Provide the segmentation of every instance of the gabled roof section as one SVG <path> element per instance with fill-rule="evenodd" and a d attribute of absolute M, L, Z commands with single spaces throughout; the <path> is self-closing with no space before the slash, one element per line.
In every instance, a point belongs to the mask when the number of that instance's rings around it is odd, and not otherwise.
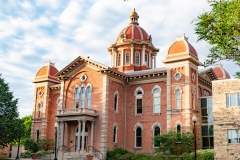
<path fill-rule="evenodd" d="M 213 69 L 211 68 L 205 68 L 203 69 L 199 69 L 198 72 L 198 76 L 199 80 L 200 80 L 210 85 L 211 85 L 213 80 L 218 80 L 218 79 Z"/>
<path fill-rule="evenodd" d="M 73 71 L 79 66 L 80 66 L 80 65 L 85 63 L 93 66 L 99 68 L 99 70 L 106 69 L 110 68 L 109 67 L 92 60 L 88 58 L 81 56 L 79 56 L 68 65 L 56 74 L 55 77 L 58 77 L 60 79 L 67 79 L 67 75 Z"/>

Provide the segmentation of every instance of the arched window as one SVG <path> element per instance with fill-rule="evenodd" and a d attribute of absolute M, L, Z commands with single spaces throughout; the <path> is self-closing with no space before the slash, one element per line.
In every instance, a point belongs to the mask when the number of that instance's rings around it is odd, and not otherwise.
<path fill-rule="evenodd" d="M 36 132 L 36 137 L 38 143 L 40 131 L 37 129 Z"/>
<path fill-rule="evenodd" d="M 113 143 L 117 143 L 117 126 L 114 126 L 113 131 Z"/>
<path fill-rule="evenodd" d="M 136 104 L 135 102 L 136 106 L 134 107 L 136 107 L 135 114 L 142 114 L 142 103 L 143 93 L 144 95 L 142 88 L 138 87 L 135 91 L 135 94 L 134 92 L 136 99 Z"/>
<path fill-rule="evenodd" d="M 117 63 L 119 67 L 121 64 L 121 54 L 118 54 L 118 61 L 117 62 L 119 63 Z"/>
<path fill-rule="evenodd" d="M 41 116 L 41 112 L 42 104 L 40 103 L 38 103 L 38 113 L 37 117 L 40 118 Z"/>
<path fill-rule="evenodd" d="M 140 54 L 141 53 L 137 52 L 135 54 L 135 65 L 140 65 Z"/>
<path fill-rule="evenodd" d="M 175 91 L 176 103 L 176 109 L 181 109 L 181 91 L 182 90 L 178 89 Z"/>
<path fill-rule="evenodd" d="M 160 105 L 161 103 L 160 98 L 160 94 L 161 90 L 160 92 L 160 87 L 156 86 L 158 87 L 155 86 L 155 89 L 153 91 L 153 113 L 160 113 L 161 110 Z"/>
<path fill-rule="evenodd" d="M 142 129 L 139 127 L 137 127 L 136 130 L 135 134 L 136 132 L 136 142 L 135 146 L 138 147 L 142 147 Z"/>
<path fill-rule="evenodd" d="M 81 108 L 84 108 L 85 94 L 85 88 L 83 87 L 81 87 Z"/>
<path fill-rule="evenodd" d="M 75 88 L 75 108 L 79 108 L 79 89 L 77 88 Z"/>
<path fill-rule="evenodd" d="M 114 95 L 114 111 L 117 112 L 118 110 L 118 100 L 119 96 L 117 90 Z"/>
<path fill-rule="evenodd" d="M 177 125 L 177 142 L 180 142 L 181 140 L 181 126 L 179 125 Z"/>
<path fill-rule="evenodd" d="M 91 105 L 91 91 L 92 93 L 91 88 L 89 85 L 87 88 L 87 108 L 90 109 Z"/>
<path fill-rule="evenodd" d="M 159 126 L 155 126 L 154 129 L 154 137 L 160 135 L 160 127 Z M 159 144 L 154 143 L 154 147 L 159 147 L 161 145 Z"/>
<path fill-rule="evenodd" d="M 179 125 L 177 125 L 177 133 L 180 134 L 181 134 L 181 126 Z"/>
<path fill-rule="evenodd" d="M 149 55 L 145 54 L 145 63 L 147 67 L 148 65 L 148 56 Z"/>
<path fill-rule="evenodd" d="M 125 64 L 128 65 L 130 64 L 130 53 L 128 52 L 126 53 Z"/>

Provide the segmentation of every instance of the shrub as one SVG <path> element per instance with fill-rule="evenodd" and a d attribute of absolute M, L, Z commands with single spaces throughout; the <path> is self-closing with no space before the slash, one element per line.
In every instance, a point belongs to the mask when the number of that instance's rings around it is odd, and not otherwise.
<path fill-rule="evenodd" d="M 34 153 L 35 153 L 39 150 L 39 146 L 37 142 L 38 141 L 36 141 L 32 139 L 28 138 L 24 140 L 23 143 L 24 146 L 26 150 L 30 150 Z"/>
<path fill-rule="evenodd" d="M 46 155 L 48 153 L 44 150 L 40 150 L 35 153 L 38 154 L 39 157 L 42 157 Z"/>
<path fill-rule="evenodd" d="M 31 150 L 27 150 L 27 151 L 21 154 L 21 158 L 30 158 L 32 153 L 32 151 Z"/>
<path fill-rule="evenodd" d="M 47 154 L 51 154 L 55 152 L 53 150 L 49 150 L 48 149 Z"/>
<path fill-rule="evenodd" d="M 114 158 L 117 154 L 118 156 L 123 155 L 129 153 L 128 151 L 124 150 L 121 148 L 117 148 L 113 150 L 107 152 L 107 159 L 109 160 L 114 159 Z"/>

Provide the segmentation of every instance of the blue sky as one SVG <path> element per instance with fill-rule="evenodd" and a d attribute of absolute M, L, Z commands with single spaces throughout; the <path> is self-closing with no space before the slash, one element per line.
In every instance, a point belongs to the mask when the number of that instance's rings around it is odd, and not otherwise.
<path fill-rule="evenodd" d="M 32 113 L 34 84 L 32 82 L 38 70 L 49 60 L 56 63 L 57 70 L 60 70 L 73 60 L 79 55 L 87 57 L 88 55 L 92 59 L 108 66 L 110 62 L 109 54 L 106 49 L 115 42 L 117 37 L 121 30 L 129 24 L 129 15 L 135 7 L 139 17 L 139 23 L 153 39 L 153 44 L 160 49 L 157 58 L 157 67 L 164 67 L 162 61 L 166 56 L 167 51 L 171 44 L 175 42 L 176 36 L 180 36 L 184 34 L 189 37 L 189 41 L 195 48 L 202 63 L 209 52 L 210 46 L 203 41 L 197 42 L 197 37 L 194 33 L 194 25 L 190 22 L 203 12 L 211 9 L 206 0 L 186 0 L 182 1 L 176 0 L 130 0 L 126 1 L 120 0 L 66 0 L 62 1 L 56 0 L 0 0 L 0 72 L 5 80 L 10 86 L 10 90 L 14 92 L 14 96 L 19 99 L 19 108 L 20 116 L 28 115 Z M 240 68 L 230 61 L 221 62 L 232 77 Z"/>

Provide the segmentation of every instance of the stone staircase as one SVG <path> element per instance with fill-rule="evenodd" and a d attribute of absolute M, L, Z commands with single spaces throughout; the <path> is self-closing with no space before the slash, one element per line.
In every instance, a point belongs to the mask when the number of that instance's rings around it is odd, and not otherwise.
<path fill-rule="evenodd" d="M 57 156 L 57 159 L 60 160 L 86 160 L 86 156 L 85 154 L 81 154 L 76 152 L 69 152 L 63 153 L 59 152 Z M 39 158 L 41 160 L 54 160 L 54 154 L 50 154 L 52 155 L 49 155 Z M 101 160 L 96 157 L 93 157 L 93 160 Z"/>

